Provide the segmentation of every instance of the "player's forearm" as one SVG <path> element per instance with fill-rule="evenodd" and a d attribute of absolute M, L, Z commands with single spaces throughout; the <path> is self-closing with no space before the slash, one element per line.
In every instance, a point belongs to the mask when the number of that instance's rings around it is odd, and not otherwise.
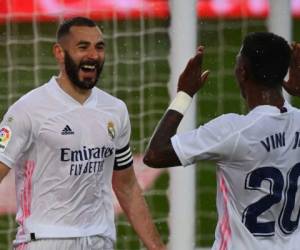
<path fill-rule="evenodd" d="M 144 161 L 148 166 L 160 168 L 158 167 L 167 167 L 177 165 L 181 165 L 175 153 L 171 143 L 171 137 L 176 134 L 177 129 L 183 117 L 182 113 L 172 110 L 167 110 L 167 111 L 160 122 L 153 135 L 150 141 L 147 149 L 144 156 Z"/>
<path fill-rule="evenodd" d="M 146 151 L 144 158 L 144 163 L 149 166 L 157 168 L 175 166 L 181 165 L 176 153 L 175 152 L 171 143 L 171 138 L 176 132 L 183 115 L 188 109 L 192 101 L 193 96 L 197 93 L 200 88 L 202 88 L 208 76 L 209 71 L 202 72 L 202 62 L 204 50 L 204 46 L 199 46 L 196 55 L 190 59 L 182 74 L 180 75 L 178 83 L 177 94 L 159 124 L 150 141 L 149 147 Z"/>
<path fill-rule="evenodd" d="M 139 237 L 147 248 L 149 250 L 165 250 L 166 248 L 163 243 L 160 237 L 155 225 L 152 220 L 148 207 L 142 194 L 142 191 L 137 183 L 127 192 L 116 193 L 118 199 L 122 208 L 131 224 L 134 229 Z"/>

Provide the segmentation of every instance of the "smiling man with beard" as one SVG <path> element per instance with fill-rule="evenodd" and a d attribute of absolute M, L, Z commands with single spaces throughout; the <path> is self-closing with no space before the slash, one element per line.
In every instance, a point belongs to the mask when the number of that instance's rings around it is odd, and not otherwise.
<path fill-rule="evenodd" d="M 57 35 L 57 42 L 52 49 L 60 68 L 60 73 L 57 79 L 57 81 L 61 88 L 65 90 L 70 95 L 74 94 L 77 96 L 76 92 L 79 92 L 82 97 L 86 97 L 90 95 L 91 91 L 96 84 L 102 71 L 105 59 L 105 55 L 104 51 L 105 45 L 102 32 L 98 26 L 96 26 L 94 22 L 90 20 L 91 23 L 87 22 L 86 26 L 76 25 L 67 25 L 58 30 Z M 86 100 L 80 98 L 81 102 Z"/>
<path fill-rule="evenodd" d="M 112 192 L 112 187 L 128 219 L 147 249 L 156 250 L 165 249 L 153 222 L 134 173 L 132 155 L 129 144 L 131 129 L 127 108 L 124 102 L 95 87 L 97 83 L 105 61 L 105 45 L 102 32 L 92 20 L 81 17 L 75 17 L 62 23 L 58 28 L 57 41 L 53 47 L 53 52 L 59 66 L 59 75 L 51 77 L 50 81 L 26 94 L 9 108 L 0 125 L 0 181 L 4 178 L 11 168 L 15 169 L 16 176 L 17 214 L 16 219 L 19 225 L 14 245 L 15 249 L 42 250 L 113 250 L 116 237 Z"/>
<path fill-rule="evenodd" d="M 92 60 L 82 61 L 78 66 L 74 61 L 66 50 L 65 51 L 65 66 L 66 72 L 68 76 L 72 83 L 74 83 L 78 88 L 87 89 L 91 89 L 95 86 L 102 71 L 104 62 L 101 64 L 97 61 Z M 87 77 L 82 80 L 79 79 L 78 75 L 80 70 L 84 71 L 85 72 L 91 72 L 96 71 L 96 79 L 90 78 Z"/>

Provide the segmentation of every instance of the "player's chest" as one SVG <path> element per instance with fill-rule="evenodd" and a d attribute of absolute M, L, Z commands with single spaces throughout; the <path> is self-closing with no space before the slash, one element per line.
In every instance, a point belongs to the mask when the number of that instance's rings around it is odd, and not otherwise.
<path fill-rule="evenodd" d="M 82 147 L 83 145 L 92 147 L 113 146 L 116 137 L 119 132 L 119 126 L 117 117 L 105 112 L 94 112 L 91 110 L 74 110 L 76 111 L 58 114 L 43 121 L 40 127 L 39 131 L 36 135 L 36 140 L 52 148 L 59 148 L 63 147 L 74 148 Z"/>

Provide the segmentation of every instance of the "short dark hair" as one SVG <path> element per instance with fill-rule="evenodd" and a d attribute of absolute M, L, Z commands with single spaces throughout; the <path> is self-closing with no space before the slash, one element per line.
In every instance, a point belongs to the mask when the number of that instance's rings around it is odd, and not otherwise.
<path fill-rule="evenodd" d="M 270 32 L 255 32 L 249 34 L 244 38 L 243 45 L 241 51 L 241 55 L 247 58 L 252 76 L 254 80 L 267 86 L 271 87 L 275 87 L 282 84 L 284 78 L 287 73 L 290 63 L 291 55 L 291 50 L 289 45 L 285 39 L 277 35 Z"/>
<path fill-rule="evenodd" d="M 64 36 L 68 34 L 69 34 L 71 27 L 76 26 L 84 26 L 93 27 L 97 26 L 95 22 L 89 18 L 83 17 L 77 16 L 79 17 L 74 17 L 70 19 L 68 19 L 64 21 L 59 25 L 56 35 L 57 41 L 58 41 Z"/>

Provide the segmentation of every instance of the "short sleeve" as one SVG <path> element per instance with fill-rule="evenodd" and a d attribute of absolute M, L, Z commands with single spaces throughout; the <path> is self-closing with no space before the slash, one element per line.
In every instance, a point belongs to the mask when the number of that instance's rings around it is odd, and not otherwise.
<path fill-rule="evenodd" d="M 131 150 L 129 143 L 131 134 L 131 126 L 128 111 L 126 106 L 123 102 L 122 104 L 121 121 L 120 132 L 118 137 L 116 141 L 116 152 L 115 159 L 114 170 L 120 170 L 125 169 L 129 167 L 133 164 L 133 158 Z"/>
<path fill-rule="evenodd" d="M 30 120 L 28 116 L 20 106 L 21 105 L 13 105 L 8 111 L 3 118 L 2 122 L 0 124 L 0 161 L 7 165 L 9 167 L 13 167 L 16 162 L 28 148 L 30 143 L 31 133 L 31 124 Z"/>
<path fill-rule="evenodd" d="M 196 129 L 189 131 L 177 134 L 171 138 L 171 142 L 174 149 L 179 159 L 183 166 L 186 166 L 194 163 L 200 160 L 223 160 L 230 159 L 232 154 L 235 149 L 239 135 L 230 120 L 229 116 L 221 116 Z"/>

